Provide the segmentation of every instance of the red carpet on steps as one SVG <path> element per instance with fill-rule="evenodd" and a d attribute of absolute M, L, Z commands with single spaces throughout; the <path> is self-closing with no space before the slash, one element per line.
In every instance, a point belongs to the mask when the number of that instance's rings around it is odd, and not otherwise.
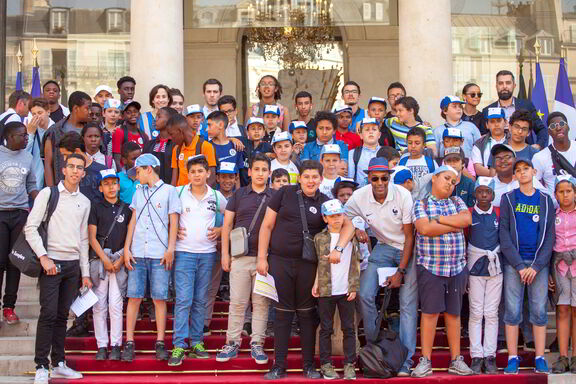
<path fill-rule="evenodd" d="M 240 356 L 225 363 L 216 363 L 215 358 L 216 351 L 225 343 L 225 331 L 227 327 L 227 319 L 228 303 L 216 302 L 214 317 L 210 325 L 213 335 L 205 337 L 205 346 L 211 354 L 211 358 L 202 360 L 186 358 L 179 367 L 169 367 L 166 361 L 156 361 L 154 353 L 155 331 L 155 323 L 147 319 L 139 320 L 135 337 L 136 359 L 131 363 L 107 361 L 95 361 L 94 356 L 97 349 L 95 337 L 66 338 L 67 362 L 70 367 L 84 373 L 85 379 L 72 381 L 84 384 L 126 384 L 163 383 L 167 384 L 182 383 L 211 384 L 220 382 L 233 383 L 242 383 L 265 382 L 262 375 L 272 366 L 273 356 L 273 338 L 266 338 L 265 349 L 271 361 L 265 365 L 257 365 L 251 358 L 249 352 L 249 338 L 243 337 Z M 446 335 L 442 327 L 444 322 L 440 319 L 435 339 L 435 349 L 432 355 L 433 367 L 440 370 L 430 377 L 417 379 L 409 378 L 395 378 L 386 381 L 395 383 L 414 384 L 452 383 L 457 384 L 547 384 L 547 376 L 532 373 L 534 354 L 520 349 L 519 353 L 522 358 L 521 367 L 526 368 L 518 375 L 484 375 L 464 377 L 446 374 L 446 370 L 450 362 L 450 355 Z M 287 358 L 288 377 L 278 382 L 288 384 L 304 384 L 312 381 L 302 377 L 300 371 L 302 364 L 300 350 L 300 337 L 292 337 L 290 343 L 290 351 Z M 470 362 L 467 338 L 462 338 L 462 353 L 469 364 Z M 507 361 L 507 354 L 498 354 L 497 363 L 500 368 L 504 367 Z M 357 381 L 364 383 L 384 382 L 382 380 L 366 379 L 359 373 Z M 343 368 L 342 356 L 334 356 L 334 363 L 337 368 Z M 165 340 L 167 349 L 172 349 L 172 335 L 170 331 Z M 53 379 L 49 383 L 56 384 L 72 383 L 71 381 Z M 421 354 L 418 348 L 413 359 L 416 363 Z M 173 320 L 170 318 L 166 328 L 171 331 Z M 329 380 L 313 380 L 324 383 Z M 315 363 L 319 366 L 318 357 Z"/>

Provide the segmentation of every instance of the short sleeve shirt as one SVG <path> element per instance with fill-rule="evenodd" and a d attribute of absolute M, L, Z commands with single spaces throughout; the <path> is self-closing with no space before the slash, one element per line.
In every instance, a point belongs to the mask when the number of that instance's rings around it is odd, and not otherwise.
<path fill-rule="evenodd" d="M 128 205 L 119 200 L 114 204 L 104 200 L 99 202 L 91 204 L 91 207 L 88 224 L 97 226 L 96 238 L 102 244 L 103 248 L 108 248 L 115 252 L 123 248 L 127 232 L 127 228 L 131 218 L 132 212 Z M 102 242 L 110 229 L 115 218 L 116 222 L 113 229 L 103 245 Z M 116 219 L 116 217 L 122 203 L 123 209 Z M 92 257 L 93 252 L 90 253 Z"/>
<path fill-rule="evenodd" d="M 193 139 L 190 145 L 182 144 L 178 155 L 179 147 L 177 146 L 174 147 L 172 155 L 172 163 L 171 165 L 172 169 L 178 169 L 178 173 L 177 186 L 180 186 L 188 184 L 188 174 L 186 165 L 189 158 L 196 155 L 196 148 L 199 137 L 197 134 Z M 216 167 L 216 157 L 213 145 L 209 141 L 204 141 L 201 146 L 200 152 L 205 156 L 209 166 L 212 167 Z"/>
<path fill-rule="evenodd" d="M 115 154 L 121 154 L 123 143 L 124 145 L 124 131 L 121 126 L 114 131 L 112 138 L 112 152 Z M 142 137 L 140 132 L 133 132 L 128 129 L 128 141 L 137 143 L 142 149 L 144 145 L 144 141 Z"/>
<path fill-rule="evenodd" d="M 255 192 L 250 185 L 237 190 L 228 201 L 226 208 L 227 210 L 235 213 L 234 228 L 245 227 L 247 232 L 254 217 L 263 199 L 266 198 L 264 202 L 252 229 L 249 234 L 248 243 L 249 248 L 246 256 L 257 256 L 258 248 L 258 240 L 259 232 L 266 209 L 275 191 L 270 188 L 266 188 L 262 193 Z"/>
<path fill-rule="evenodd" d="M 396 149 L 401 152 L 407 149 L 407 134 L 412 127 L 406 126 L 399 122 L 398 117 L 393 117 L 385 120 L 385 124 L 390 130 L 394 138 L 396 145 Z M 431 128 L 422 124 L 419 124 L 415 126 L 423 129 L 426 135 L 426 145 L 435 144 L 435 137 L 433 132 Z"/>
<path fill-rule="evenodd" d="M 302 254 L 303 238 L 303 228 L 300 214 L 298 198 L 297 192 L 300 191 L 300 185 L 295 186 L 287 186 L 283 187 L 274 194 L 270 201 L 268 207 L 277 213 L 275 226 L 272 232 L 270 241 L 269 252 L 271 256 L 278 256 L 286 258 L 300 259 Z M 308 229 L 312 237 L 323 230 L 326 226 L 321 214 L 321 205 L 329 199 L 318 190 L 313 197 L 309 197 L 302 193 Z"/>
<path fill-rule="evenodd" d="M 421 265 L 434 275 L 446 277 L 454 276 L 460 273 L 466 265 L 466 257 L 465 240 L 463 231 L 459 231 L 431 237 L 422 235 L 417 232 L 416 237 L 416 249 L 417 265 Z M 417 201 L 414 205 L 414 221 L 431 216 L 448 216 L 457 214 L 468 209 L 465 203 L 458 197 L 438 200 L 435 196 L 432 195 L 422 200 Z M 427 206 L 425 209 L 424 202 L 427 199 Z"/>

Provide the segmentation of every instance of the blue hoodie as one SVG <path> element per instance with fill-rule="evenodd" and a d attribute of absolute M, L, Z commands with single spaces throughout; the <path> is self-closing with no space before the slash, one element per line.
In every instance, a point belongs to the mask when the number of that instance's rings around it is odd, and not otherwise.
<path fill-rule="evenodd" d="M 539 234 L 537 244 L 537 249 L 533 261 L 529 264 L 523 260 L 519 253 L 518 239 L 519 235 L 514 212 L 516 202 L 514 190 L 503 195 L 501 200 L 500 213 L 500 223 L 499 230 L 501 251 L 504 257 L 504 262 L 512 266 L 518 271 L 528 267 L 531 267 L 538 272 L 549 265 L 555 240 L 555 210 L 552 200 L 548 194 L 540 193 L 540 209 Z"/>

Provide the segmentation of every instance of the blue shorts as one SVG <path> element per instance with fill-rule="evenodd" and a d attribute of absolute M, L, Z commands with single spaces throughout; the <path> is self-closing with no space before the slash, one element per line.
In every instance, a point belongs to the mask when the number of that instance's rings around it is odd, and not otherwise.
<path fill-rule="evenodd" d="M 128 278 L 127 297 L 132 298 L 145 298 L 148 292 L 147 287 L 149 286 L 150 297 L 154 300 L 167 300 L 169 296 L 169 284 L 171 275 L 171 271 L 165 269 L 165 266 L 160 264 L 161 259 L 140 258 L 135 257 L 135 263 L 132 264 L 134 269 L 128 272 Z"/>

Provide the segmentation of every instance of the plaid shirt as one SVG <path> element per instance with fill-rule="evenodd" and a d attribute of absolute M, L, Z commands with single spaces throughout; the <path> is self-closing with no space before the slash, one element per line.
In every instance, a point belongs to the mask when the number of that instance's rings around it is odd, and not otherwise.
<path fill-rule="evenodd" d="M 460 273 L 466 265 L 466 255 L 465 238 L 462 230 L 458 232 L 453 232 L 433 237 L 424 236 L 419 233 L 416 236 L 416 245 L 417 265 L 421 265 L 434 275 L 448 277 L 454 276 Z M 457 214 L 463 211 L 467 211 L 467 207 L 461 198 L 455 197 L 439 200 L 432 195 L 422 200 L 418 201 L 414 204 L 414 221 L 431 216 L 448 216 Z M 427 200 L 427 207 L 424 206 L 424 200 Z"/>

